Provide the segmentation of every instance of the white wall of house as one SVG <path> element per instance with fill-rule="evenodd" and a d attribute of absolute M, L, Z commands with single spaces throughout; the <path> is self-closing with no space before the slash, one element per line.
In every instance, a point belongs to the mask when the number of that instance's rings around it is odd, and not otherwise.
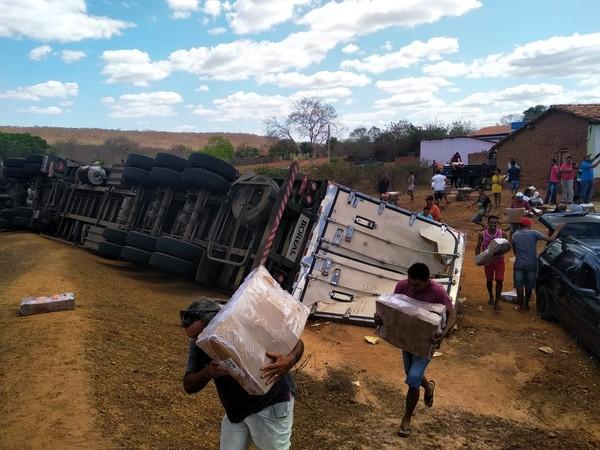
<path fill-rule="evenodd" d="M 467 164 L 469 154 L 487 151 L 494 145 L 494 142 L 490 142 L 478 139 L 466 137 L 457 137 L 455 138 L 450 138 L 422 140 L 420 144 L 420 159 L 423 164 L 430 165 L 434 160 L 441 163 L 446 164 L 456 152 L 459 152 L 464 163 Z"/>

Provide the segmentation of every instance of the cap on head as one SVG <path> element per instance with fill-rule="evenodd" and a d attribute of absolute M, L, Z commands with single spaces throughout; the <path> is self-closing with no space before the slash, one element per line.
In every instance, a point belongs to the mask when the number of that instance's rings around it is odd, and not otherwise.
<path fill-rule="evenodd" d="M 523 198 L 524 194 L 521 192 L 517 192 L 516 194 L 516 198 Z"/>
<path fill-rule="evenodd" d="M 213 319 L 220 310 L 221 306 L 217 301 L 207 298 L 200 298 L 198 299 L 194 299 L 188 307 L 180 312 L 181 323 L 183 327 L 187 327 L 197 320 L 201 320 L 205 326 Z"/>
<path fill-rule="evenodd" d="M 531 226 L 533 222 L 532 221 L 531 219 L 527 217 L 523 217 L 520 221 L 520 225 L 524 227 L 529 226 Z"/>

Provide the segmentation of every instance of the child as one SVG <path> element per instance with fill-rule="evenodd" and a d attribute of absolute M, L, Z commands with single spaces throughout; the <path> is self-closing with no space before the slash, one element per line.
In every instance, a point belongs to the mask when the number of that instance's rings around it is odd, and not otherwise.
<path fill-rule="evenodd" d="M 415 179 L 414 171 L 410 170 L 409 172 L 408 185 L 406 192 L 410 197 L 411 198 L 411 202 L 414 202 Z"/>
<path fill-rule="evenodd" d="M 432 220 L 433 220 L 433 218 L 430 211 L 430 207 L 426 205 L 424 207 L 422 212 L 417 215 L 420 217 L 426 218 Z"/>

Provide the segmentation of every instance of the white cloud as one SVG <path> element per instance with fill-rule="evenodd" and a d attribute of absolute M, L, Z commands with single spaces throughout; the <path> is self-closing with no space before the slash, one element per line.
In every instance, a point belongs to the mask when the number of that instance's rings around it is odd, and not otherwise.
<path fill-rule="evenodd" d="M 60 106 L 66 107 L 69 107 L 73 105 L 75 103 L 71 100 L 64 100 L 64 101 L 59 102 Z"/>
<path fill-rule="evenodd" d="M 331 88 L 313 89 L 298 91 L 290 97 L 295 100 L 306 97 L 313 98 L 311 97 L 316 97 L 325 99 L 325 103 L 328 103 L 332 101 L 336 101 L 341 98 L 350 97 L 353 93 L 346 87 L 335 87 Z"/>
<path fill-rule="evenodd" d="M 382 46 L 383 49 L 387 51 L 391 51 L 392 50 L 392 46 L 391 41 L 385 41 L 385 42 Z"/>
<path fill-rule="evenodd" d="M 110 111 L 109 116 L 116 118 L 133 118 L 148 117 L 152 116 L 159 117 L 171 116 L 176 114 L 174 106 L 182 102 L 180 94 L 170 91 L 158 91 L 136 94 L 125 94 L 120 96 L 116 99 L 112 97 L 104 97 L 100 101 L 107 106 Z"/>
<path fill-rule="evenodd" d="M 35 61 L 40 61 L 45 59 L 50 55 L 52 51 L 52 47 L 48 45 L 43 45 L 32 49 L 29 53 L 29 58 Z"/>
<path fill-rule="evenodd" d="M 233 31 L 238 34 L 249 34 L 267 30 L 276 25 L 288 21 L 293 17 L 296 6 L 305 6 L 310 4 L 312 0 L 237 0 L 232 6 L 231 11 L 227 15 L 229 23 Z"/>
<path fill-rule="evenodd" d="M 302 18 L 298 23 L 309 25 L 311 29 L 323 32 L 341 32 L 353 35 L 364 35 L 393 26 L 413 27 L 417 25 L 436 22 L 445 16 L 460 16 L 481 6 L 481 2 L 477 0 L 413 0 L 409 1 L 387 0 L 344 0 L 340 2 L 330 1 L 321 7 L 313 9 Z"/>
<path fill-rule="evenodd" d="M 38 101 L 44 98 L 59 98 L 76 97 L 78 94 L 78 84 L 74 82 L 69 82 L 63 83 L 59 81 L 51 80 L 46 82 L 24 87 L 19 87 L 13 90 L 8 90 L 0 93 L 0 98 L 18 100 Z"/>
<path fill-rule="evenodd" d="M 356 45 L 351 43 L 342 48 L 341 51 L 346 54 L 352 54 L 358 52 L 360 49 L 360 47 Z"/>
<path fill-rule="evenodd" d="M 352 69 L 374 73 L 381 73 L 388 70 L 399 68 L 407 68 L 426 60 L 437 59 L 443 54 L 452 53 L 457 52 L 459 47 L 458 40 L 454 38 L 440 37 L 430 38 L 427 42 L 418 41 L 414 41 L 406 46 L 402 47 L 399 51 L 382 55 L 375 54 L 359 60 L 346 60 L 341 62 L 341 67 L 347 69 Z"/>
<path fill-rule="evenodd" d="M 136 49 L 130 50 L 110 50 L 102 52 L 102 58 L 106 64 L 102 71 L 102 74 L 108 76 L 107 83 L 123 83 L 132 84 L 136 86 L 148 86 L 149 82 L 161 80 L 167 77 L 171 73 L 171 68 L 168 61 L 163 61 L 151 62 L 149 55 L 146 53 Z"/>
<path fill-rule="evenodd" d="M 0 0 L 0 37 L 21 38 L 29 38 L 46 41 L 73 42 L 88 38 L 109 38 L 120 34 L 127 28 L 135 26 L 131 23 L 102 16 L 88 15 L 85 0 Z"/>
<path fill-rule="evenodd" d="M 182 125 L 176 126 L 174 129 L 174 131 L 179 132 L 192 132 L 197 131 L 197 127 L 193 125 L 183 124 Z"/>
<path fill-rule="evenodd" d="M 203 9 L 205 13 L 214 17 L 216 17 L 220 15 L 222 7 L 221 4 L 222 3 L 218 0 L 205 0 L 205 4 Z"/>
<path fill-rule="evenodd" d="M 57 115 L 62 114 L 62 109 L 56 106 L 40 107 L 35 106 L 31 106 L 27 108 L 18 109 L 19 112 L 36 114 L 49 115 Z"/>
<path fill-rule="evenodd" d="M 362 87 L 370 84 L 371 80 L 365 75 L 351 72 L 341 71 L 332 72 L 328 71 L 322 71 L 309 75 L 297 72 L 283 72 L 275 74 L 266 74 L 257 78 L 258 83 L 272 83 L 284 88 L 307 88 L 316 87 L 325 88 L 343 86 L 351 86 Z"/>
<path fill-rule="evenodd" d="M 281 116 L 288 113 L 291 102 L 290 98 L 279 95 L 262 95 L 255 92 L 249 92 L 239 91 L 224 98 L 213 100 L 213 108 L 207 108 L 199 105 L 191 112 L 214 122 L 227 122 L 246 119 L 254 121 L 261 121 L 273 116 Z"/>
<path fill-rule="evenodd" d="M 451 86 L 453 84 L 441 77 L 410 77 L 406 78 L 386 81 L 387 80 L 380 80 L 376 82 L 376 87 L 383 91 L 394 94 L 400 94 L 426 92 L 438 92 L 441 87 Z"/>
<path fill-rule="evenodd" d="M 481 92 L 472 94 L 459 101 L 455 102 L 456 106 L 479 107 L 483 107 L 493 105 L 504 108 L 517 107 L 526 103 L 533 103 L 537 104 L 546 102 L 553 98 L 557 98 L 564 93 L 562 85 L 541 83 L 539 84 L 522 84 L 504 89 L 487 92 Z"/>
<path fill-rule="evenodd" d="M 195 90 L 199 92 L 206 92 L 210 90 L 209 86 L 205 84 L 204 84 L 195 89 Z"/>
<path fill-rule="evenodd" d="M 478 58 L 469 63 L 460 62 L 456 63 L 445 61 L 424 67 L 424 72 L 431 75 L 454 76 L 460 76 L 465 75 L 470 78 L 489 77 L 539 77 L 550 76 L 559 77 L 586 76 L 596 75 L 600 70 L 600 33 L 581 34 L 577 33 L 569 36 L 555 36 L 548 39 L 528 43 L 517 47 L 511 52 L 507 54 L 501 53 L 489 55 L 484 58 Z"/>
<path fill-rule="evenodd" d="M 215 36 L 223 34 L 227 32 L 227 29 L 223 27 L 213 27 L 208 30 L 208 33 Z"/>
<path fill-rule="evenodd" d="M 172 18 L 179 19 L 188 18 L 192 12 L 195 12 L 199 10 L 199 0 L 167 0 L 167 3 L 172 12 Z"/>
<path fill-rule="evenodd" d="M 79 61 L 87 56 L 85 52 L 84 51 L 72 50 L 62 50 L 61 55 L 61 59 L 66 63 L 71 63 Z"/>

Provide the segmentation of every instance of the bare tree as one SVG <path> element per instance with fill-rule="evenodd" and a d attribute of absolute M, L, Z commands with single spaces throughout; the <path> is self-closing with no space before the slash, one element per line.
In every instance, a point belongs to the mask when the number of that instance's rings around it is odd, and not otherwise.
<path fill-rule="evenodd" d="M 313 158 L 316 157 L 317 146 L 325 143 L 329 136 L 331 128 L 334 133 L 338 124 L 334 121 L 337 117 L 337 112 L 333 106 L 322 102 L 319 98 L 314 97 L 298 99 L 292 106 L 292 110 L 283 122 L 274 117 L 265 122 L 267 134 L 274 137 L 290 140 L 300 149 L 298 141 L 305 141 L 310 143 L 313 150 Z"/>

